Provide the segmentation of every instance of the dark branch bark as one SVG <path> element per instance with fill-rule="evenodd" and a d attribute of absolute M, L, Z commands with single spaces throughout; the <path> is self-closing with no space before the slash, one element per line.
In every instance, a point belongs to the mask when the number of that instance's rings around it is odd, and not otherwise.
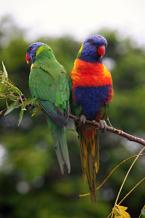
<path fill-rule="evenodd" d="M 127 133 L 119 129 L 113 128 L 115 127 L 109 126 L 108 125 L 105 127 L 105 131 L 106 129 L 107 131 L 115 134 L 125 138 L 130 141 L 132 141 L 140 144 L 144 146 L 145 146 L 145 140 L 142 138 L 137 137 Z M 86 123 L 87 124 L 93 126 L 94 126 L 99 129 L 101 129 L 101 127 L 99 123 L 97 122 L 87 120 Z M 70 113 L 69 118 L 75 120 L 73 121 L 79 122 L 79 118 L 76 116 L 71 114 Z"/>
<path fill-rule="evenodd" d="M 105 128 L 106 131 L 110 132 L 125 138 L 130 141 L 132 141 L 140 144 L 144 146 L 145 146 L 145 140 L 142 138 L 137 137 L 123 131 L 119 129 L 117 129 L 111 126 L 107 125 Z M 86 120 L 86 124 L 93 126 L 94 126 L 99 129 L 102 129 L 99 123 L 97 122 Z M 80 119 L 78 119 L 80 118 L 74 115 L 70 114 L 69 113 L 69 118 L 75 120 L 73 121 L 79 122 Z M 4 115 L 6 111 L 6 109 L 4 109 L 0 111 L 0 117 L 4 116 Z M 36 106 L 29 104 L 27 110 L 29 109 L 30 110 Z"/>

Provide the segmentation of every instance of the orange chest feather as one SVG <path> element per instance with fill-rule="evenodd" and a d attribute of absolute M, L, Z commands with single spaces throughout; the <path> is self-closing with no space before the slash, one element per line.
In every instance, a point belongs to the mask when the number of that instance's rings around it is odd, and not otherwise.
<path fill-rule="evenodd" d="M 94 87 L 101 86 L 112 85 L 112 78 L 110 73 L 104 65 L 100 63 L 90 63 L 83 61 L 79 59 L 76 59 L 74 66 L 71 72 L 71 76 L 73 88 L 82 86 L 85 87 Z"/>

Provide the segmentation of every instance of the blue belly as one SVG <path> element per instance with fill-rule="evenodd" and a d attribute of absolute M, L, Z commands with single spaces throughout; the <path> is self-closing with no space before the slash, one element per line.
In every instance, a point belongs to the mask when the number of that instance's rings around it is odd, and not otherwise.
<path fill-rule="evenodd" d="M 91 120 L 96 118 L 97 114 L 105 104 L 107 102 L 108 96 L 110 92 L 110 87 L 108 84 L 107 86 L 95 87 L 79 87 L 75 88 L 74 92 L 76 104 L 82 107 L 82 112 L 86 117 L 86 118 Z"/>

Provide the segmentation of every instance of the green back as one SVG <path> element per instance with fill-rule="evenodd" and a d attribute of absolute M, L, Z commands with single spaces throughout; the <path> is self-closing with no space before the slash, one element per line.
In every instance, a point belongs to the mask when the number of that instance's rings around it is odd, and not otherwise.
<path fill-rule="evenodd" d="M 48 101 L 57 107 L 64 111 L 68 109 L 69 99 L 69 90 L 68 77 L 63 67 L 56 59 L 51 49 L 47 46 L 42 46 L 41 50 L 36 53 L 36 58 L 34 63 L 32 66 L 29 78 L 29 86 L 32 96 L 36 98 L 41 101 L 41 100 Z"/>

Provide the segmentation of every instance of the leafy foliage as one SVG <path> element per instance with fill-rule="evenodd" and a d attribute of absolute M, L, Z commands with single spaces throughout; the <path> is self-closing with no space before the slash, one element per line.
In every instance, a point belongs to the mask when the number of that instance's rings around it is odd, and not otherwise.
<path fill-rule="evenodd" d="M 24 111 L 29 108 L 31 107 L 31 112 L 33 116 L 38 112 L 40 111 L 39 106 L 39 105 L 36 99 L 26 99 L 25 97 L 19 88 L 17 87 L 9 80 L 7 71 L 2 61 L 3 70 L 0 74 L 0 100 L 1 100 L 5 101 L 6 109 L 2 110 L 1 114 L 2 113 L 4 113 L 5 116 L 12 112 L 13 110 L 18 108 L 20 109 L 18 125 L 19 126 L 22 120 L 24 115 Z"/>

